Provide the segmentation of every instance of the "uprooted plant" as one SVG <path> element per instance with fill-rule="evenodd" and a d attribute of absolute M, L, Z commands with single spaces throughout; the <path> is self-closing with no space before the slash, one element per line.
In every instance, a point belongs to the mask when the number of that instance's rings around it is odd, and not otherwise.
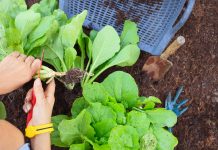
<path fill-rule="evenodd" d="M 79 72 L 79 76 L 75 78 L 82 80 L 82 85 L 93 82 L 99 75 L 107 69 L 113 66 L 121 66 L 121 67 L 133 65 L 139 57 L 140 51 L 137 45 L 139 38 L 137 32 L 138 29 L 135 23 L 128 21 L 125 22 L 123 31 L 120 37 L 113 27 L 109 26 L 106 26 L 98 32 L 94 31 L 88 37 L 83 31 L 82 26 L 87 15 L 87 11 L 86 10 L 68 20 L 65 13 L 59 9 L 55 9 L 57 6 L 57 0 L 43 0 L 39 3 L 34 4 L 29 10 L 27 8 L 24 0 L 17 1 L 13 0 L 9 1 L 4 0 L 0 2 L 0 50 L 0 60 L 10 53 L 15 50 L 28 55 L 32 55 L 36 57 L 40 57 L 43 49 L 45 50 L 44 61 L 55 67 L 55 72 L 48 68 L 43 67 L 42 74 L 43 79 L 48 79 L 56 77 L 64 83 L 68 89 L 72 89 L 75 83 L 74 80 L 69 81 L 72 77 L 71 70 L 74 69 L 73 72 Z M 68 75 L 68 72 L 71 77 L 66 76 L 62 78 L 62 75 Z M 75 45 L 79 46 L 78 50 L 75 49 Z"/>

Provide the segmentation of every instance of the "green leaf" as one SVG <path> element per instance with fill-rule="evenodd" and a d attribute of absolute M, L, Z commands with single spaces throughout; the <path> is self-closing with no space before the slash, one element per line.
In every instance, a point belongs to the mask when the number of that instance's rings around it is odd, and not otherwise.
<path fill-rule="evenodd" d="M 6 36 L 5 29 L 5 28 L 1 23 L 0 26 L 0 61 L 5 57 L 7 56 L 7 51 L 6 50 L 7 44 L 7 40 L 5 36 Z"/>
<path fill-rule="evenodd" d="M 0 13 L 0 24 L 1 24 L 6 28 L 12 27 L 13 25 L 13 19 L 11 17 L 4 13 Z"/>
<path fill-rule="evenodd" d="M 26 5 L 25 0 L 1 0 L 0 3 L 0 13 L 4 13 L 12 17 L 13 18 L 15 18 L 19 13 L 27 10 L 27 6 Z"/>
<path fill-rule="evenodd" d="M 140 138 L 148 131 L 150 125 L 150 121 L 146 114 L 147 113 L 140 112 L 133 110 L 127 114 L 127 124 L 134 127 L 134 129 L 135 127 L 138 133 Z"/>
<path fill-rule="evenodd" d="M 88 84 L 90 83 L 84 85 L 83 90 L 83 95 L 85 99 L 89 102 L 99 102 L 103 104 L 105 104 L 108 100 L 109 102 L 109 95 L 106 91 L 103 85 L 99 83 L 95 82 L 91 84 Z"/>
<path fill-rule="evenodd" d="M 72 47 L 67 48 L 65 50 L 64 59 L 67 69 L 68 70 L 72 69 L 74 66 L 74 62 L 76 58 L 77 54 L 77 51 Z"/>
<path fill-rule="evenodd" d="M 172 127 L 176 124 L 177 120 L 177 116 L 176 115 L 173 111 L 164 109 L 165 108 L 156 108 L 158 109 L 148 110 L 145 111 L 148 117 L 152 123 L 158 126 L 163 127 Z"/>
<path fill-rule="evenodd" d="M 145 105 L 144 109 L 146 110 L 153 109 L 155 107 L 155 103 L 157 103 L 161 104 L 161 100 L 159 98 L 152 96 L 147 97 L 149 98 L 145 97 L 139 97 L 138 102 L 139 105 L 144 105 L 145 103 Z"/>
<path fill-rule="evenodd" d="M 60 36 L 59 35 L 56 39 L 55 37 L 54 43 L 50 43 L 45 46 L 46 48 L 44 56 L 45 60 L 47 59 L 50 64 L 54 66 L 56 68 L 60 68 L 60 69 L 56 71 L 62 72 L 66 72 L 67 70 L 66 63 L 65 65 L 64 58 L 64 50 L 63 46 L 61 42 Z M 59 63 L 57 65 L 57 67 L 55 63 Z M 55 58 L 57 59 L 54 59 L 54 57 L 55 55 L 56 56 Z"/>
<path fill-rule="evenodd" d="M 44 59 L 44 61 L 52 65 L 55 69 L 57 71 L 61 72 L 62 70 L 61 63 L 59 58 L 56 58 L 52 59 Z"/>
<path fill-rule="evenodd" d="M 157 144 L 158 144 L 157 140 L 155 136 L 152 132 L 148 131 L 150 132 L 148 132 L 145 134 L 144 135 L 140 140 L 140 150 L 156 150 L 157 148 Z"/>
<path fill-rule="evenodd" d="M 88 102 L 83 98 L 85 97 L 79 97 L 81 98 L 77 98 L 73 103 L 71 110 L 72 117 L 75 118 L 79 115 L 81 111 L 89 106 Z"/>
<path fill-rule="evenodd" d="M 96 132 L 96 135 L 94 136 L 98 137 L 98 138 L 100 142 L 102 138 L 107 138 L 107 140 L 109 136 L 112 129 L 116 126 L 117 126 L 117 124 L 115 120 L 111 119 L 106 119 L 108 120 L 105 120 L 98 122 L 94 124 L 93 125 L 94 128 Z M 100 143 L 103 144 L 107 144 L 105 143 Z"/>
<path fill-rule="evenodd" d="M 33 48 L 38 47 L 44 44 L 47 40 L 51 40 L 51 38 L 53 38 L 55 33 L 58 31 L 59 26 L 57 21 L 56 21 L 54 16 L 47 16 L 43 18 L 39 24 L 30 34 L 28 38 L 27 45 L 26 43 L 25 48 L 28 52 L 32 50 Z M 38 41 L 40 40 L 41 42 Z"/>
<path fill-rule="evenodd" d="M 120 102 L 126 107 L 124 108 L 129 108 L 133 107 L 137 105 L 138 94 L 139 94 L 137 85 L 136 85 L 135 81 L 132 77 L 132 76 L 127 73 L 120 71 L 116 71 L 108 76 L 102 83 L 106 90 L 110 95 L 110 96 L 115 98 L 118 101 L 116 102 Z"/>
<path fill-rule="evenodd" d="M 87 109 L 88 113 L 89 111 L 92 117 L 92 122 L 95 123 L 106 120 L 111 119 L 116 121 L 116 114 L 113 110 L 113 109 L 107 106 L 105 106 L 100 103 L 92 103 Z"/>
<path fill-rule="evenodd" d="M 139 41 L 139 37 L 137 33 L 138 30 L 137 25 L 138 24 L 134 24 L 136 23 L 129 21 L 131 20 L 127 20 L 127 22 L 126 20 L 124 24 L 124 28 L 123 30 L 120 39 L 121 37 L 121 43 L 122 47 L 124 47 L 129 44 L 137 44 Z"/>
<path fill-rule="evenodd" d="M 85 10 L 80 14 L 79 14 L 72 19 L 70 23 L 65 25 L 61 27 L 60 31 L 60 35 L 62 43 L 64 47 L 74 47 L 75 44 L 79 36 L 82 29 L 82 26 L 86 17 L 87 13 L 87 11 Z"/>
<path fill-rule="evenodd" d="M 61 26 L 66 24 L 68 20 L 66 15 L 64 11 L 59 9 L 58 9 L 54 11 L 53 16 L 55 16 L 55 18 L 58 22 L 60 27 Z"/>
<path fill-rule="evenodd" d="M 73 144 L 71 145 L 69 150 L 90 150 L 91 149 L 89 144 L 86 142 L 85 143 L 77 144 Z"/>
<path fill-rule="evenodd" d="M 13 51 L 15 50 L 20 52 L 22 53 L 24 52 L 22 47 L 22 43 L 21 34 L 16 28 L 10 28 L 6 29 L 6 36 L 5 36 L 7 40 L 7 44 L 9 48 L 10 47 L 12 50 Z"/>
<path fill-rule="evenodd" d="M 110 66 L 115 66 L 115 65 L 123 67 L 128 66 L 132 66 L 138 59 L 140 54 L 140 50 L 137 45 L 135 45 L 131 44 L 133 45 L 128 45 L 126 46 L 117 54 L 106 64 L 107 68 L 112 67 Z"/>
<path fill-rule="evenodd" d="M 6 110 L 4 105 L 3 102 L 0 101 L 0 119 L 5 119 L 7 115 L 6 114 Z"/>
<path fill-rule="evenodd" d="M 84 139 L 84 137 L 86 137 L 92 140 L 94 139 L 94 136 L 95 132 L 91 125 L 90 126 L 91 121 L 91 117 L 90 113 L 85 110 L 83 110 L 75 119 L 67 120 L 63 120 L 59 125 L 58 129 L 60 133 L 61 141 L 66 144 L 69 145 L 73 144 L 74 143 L 82 143 Z"/>
<path fill-rule="evenodd" d="M 155 103 L 153 102 L 147 102 L 147 103 L 143 109 L 146 110 L 154 109 L 155 107 Z"/>
<path fill-rule="evenodd" d="M 93 52 L 92 56 L 93 62 L 91 67 L 90 72 L 92 72 L 99 66 L 114 56 L 120 49 L 120 40 L 118 34 L 113 27 L 109 26 L 105 26 L 101 31 L 99 31 L 93 43 Z"/>
<path fill-rule="evenodd" d="M 90 35 L 91 42 L 92 41 L 94 41 L 98 33 L 99 32 L 95 30 L 91 30 Z"/>
<path fill-rule="evenodd" d="M 15 19 L 15 24 L 16 28 L 20 31 L 22 39 L 25 40 L 26 38 L 29 34 L 39 23 L 41 19 L 41 15 L 38 13 L 33 12 L 35 11 L 29 10 L 27 11 L 25 11 L 18 14 Z"/>
<path fill-rule="evenodd" d="M 43 18 L 42 18 L 39 24 L 31 33 L 28 38 L 28 42 L 31 43 L 45 35 L 49 30 L 52 26 L 55 19 L 55 17 L 53 16 L 48 16 Z"/>
<path fill-rule="evenodd" d="M 178 143 L 178 141 L 176 137 L 171 133 L 165 129 L 163 128 L 154 126 L 153 129 L 154 135 L 155 135 L 158 142 L 157 146 L 157 150 L 174 150 L 174 149 Z"/>
<path fill-rule="evenodd" d="M 76 56 L 76 58 L 74 62 L 74 68 L 81 68 L 81 57 L 80 56 Z"/>
<path fill-rule="evenodd" d="M 100 146 L 96 144 L 94 144 L 93 149 L 96 150 L 111 150 L 110 146 L 106 144 L 104 145 L 100 145 Z"/>
<path fill-rule="evenodd" d="M 147 97 L 141 97 L 138 99 L 142 102 L 140 103 L 147 104 L 148 102 L 152 102 L 161 104 L 161 100 L 158 98 L 154 96 L 151 96 Z"/>
<path fill-rule="evenodd" d="M 86 51 L 86 53 L 89 59 L 92 59 L 92 54 L 93 44 L 91 40 L 88 36 L 84 35 L 85 37 Z"/>
<path fill-rule="evenodd" d="M 111 148 L 111 150 L 138 150 L 139 148 L 139 137 L 137 132 L 135 128 L 132 127 L 127 125 L 125 126 L 120 125 L 112 129 L 108 142 Z"/>
<path fill-rule="evenodd" d="M 40 4 L 39 11 L 42 15 L 43 16 L 47 16 L 52 14 L 55 8 L 57 8 L 57 4 L 58 4 L 57 0 L 41 0 L 39 4 Z"/>
<path fill-rule="evenodd" d="M 84 70 L 84 64 L 86 56 L 86 45 L 85 36 L 86 36 L 83 32 L 82 30 L 78 38 L 78 44 L 80 48 L 81 54 L 81 69 Z"/>
<path fill-rule="evenodd" d="M 62 120 L 66 120 L 70 118 L 69 117 L 65 115 L 56 115 L 58 116 L 53 116 L 52 119 L 53 126 L 54 128 L 54 132 L 51 133 L 51 141 L 52 145 L 54 145 L 60 147 L 67 147 L 70 145 L 67 145 L 62 142 L 61 143 L 60 135 L 58 130 L 58 126 Z"/>
<path fill-rule="evenodd" d="M 111 107 L 116 114 L 117 116 L 117 123 L 123 125 L 121 124 L 126 124 L 126 119 L 125 115 L 126 111 L 124 106 L 122 105 L 124 104 L 112 102 L 108 102 L 107 105 Z"/>

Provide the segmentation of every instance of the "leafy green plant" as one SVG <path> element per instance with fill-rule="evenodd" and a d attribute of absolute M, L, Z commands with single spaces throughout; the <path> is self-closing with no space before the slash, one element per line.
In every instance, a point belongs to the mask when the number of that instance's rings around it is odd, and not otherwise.
<path fill-rule="evenodd" d="M 69 117 L 61 115 L 52 117 L 52 120 L 55 124 L 55 132 L 52 133 L 52 144 L 61 147 L 68 147 L 71 149 L 76 148 L 80 150 L 92 149 L 97 150 L 116 150 L 120 149 L 137 150 L 139 149 L 144 150 L 173 150 L 179 141 L 169 132 L 164 128 L 174 126 L 177 120 L 176 114 L 172 111 L 161 108 L 155 108 L 155 104 L 162 102 L 157 98 L 152 96 L 150 97 L 139 97 L 138 88 L 133 78 L 125 72 L 118 71 L 111 74 L 101 83 L 94 82 L 94 83 L 85 84 L 83 88 L 83 97 L 75 99 L 71 111 L 72 116 Z"/>
<path fill-rule="evenodd" d="M 6 117 L 6 112 L 4 104 L 0 101 L 0 119 L 5 119 Z"/>
<path fill-rule="evenodd" d="M 66 82 L 62 77 L 68 75 L 69 72 L 72 77 L 71 70 L 76 69 L 80 69 L 81 73 L 82 86 L 88 83 L 92 83 L 99 75 L 107 69 L 113 66 L 118 66 L 122 67 L 127 66 L 132 66 L 138 59 L 140 51 L 137 45 L 139 38 L 137 33 L 138 29 L 136 24 L 130 21 L 126 21 L 121 35 L 120 37 L 112 26 L 106 26 L 98 32 L 94 31 L 91 32 L 90 37 L 83 33 L 82 26 L 87 15 L 87 11 L 85 10 L 81 13 L 69 19 L 63 11 L 59 9 L 54 10 L 57 6 L 56 0 L 43 0 L 39 3 L 35 4 L 29 9 L 27 9 L 24 0 L 20 0 L 13 4 L 13 8 L 17 10 L 16 13 L 11 10 L 10 2 L 4 0 L 0 2 L 0 6 L 6 6 L 9 8 L 0 7 L 0 12 L 4 13 L 4 15 L 0 15 L 0 60 L 10 53 L 15 50 L 28 55 L 32 55 L 36 57 L 40 57 L 43 50 L 44 50 L 44 61 L 51 65 L 56 69 L 53 71 L 47 67 L 43 68 L 41 76 L 43 80 L 48 80 L 54 77 L 63 82 L 68 89 L 72 89 L 75 83 L 73 79 L 71 82 Z M 79 45 L 79 49 L 75 49 L 75 45 Z M 66 77 L 70 79 L 71 77 Z"/>
<path fill-rule="evenodd" d="M 137 33 L 138 29 L 136 24 L 135 23 L 130 21 L 126 21 L 124 24 L 124 28 L 120 38 L 119 36 L 115 30 L 110 26 L 106 26 L 101 30 L 98 33 L 94 32 L 91 33 L 90 38 L 93 39 L 88 41 L 90 42 L 93 40 L 92 48 L 91 57 L 89 57 L 89 61 L 91 62 L 91 65 L 86 67 L 86 68 L 89 73 L 85 76 L 83 84 L 87 83 L 91 83 L 103 72 L 107 69 L 113 66 L 118 66 L 122 67 L 127 66 L 131 66 L 136 62 L 138 58 L 140 53 L 140 49 L 138 48 L 137 44 L 139 41 L 139 37 Z M 94 74 L 94 76 L 90 77 L 91 74 Z"/>

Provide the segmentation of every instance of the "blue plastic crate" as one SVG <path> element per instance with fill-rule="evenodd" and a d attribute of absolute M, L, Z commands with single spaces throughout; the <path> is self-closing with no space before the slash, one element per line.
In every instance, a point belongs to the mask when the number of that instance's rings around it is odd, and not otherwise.
<path fill-rule="evenodd" d="M 121 10 L 123 12 L 130 12 L 130 10 L 134 10 L 129 19 L 133 19 L 139 16 L 137 23 L 138 23 L 140 39 L 139 47 L 144 51 L 148 52 L 154 55 L 160 55 L 166 47 L 175 34 L 184 24 L 187 20 L 194 6 L 195 0 L 144 0 L 144 2 L 135 2 L 138 0 L 122 0 L 126 2 L 124 3 L 120 2 L 120 0 L 60 0 L 59 3 L 59 7 L 66 12 L 69 18 L 81 12 L 85 9 L 88 10 L 88 16 L 84 24 L 85 27 L 97 30 L 100 30 L 103 26 L 108 25 L 112 25 L 120 33 L 122 30 L 123 25 L 117 24 L 117 16 L 123 14 L 118 14 L 117 10 Z M 106 1 L 110 4 L 105 5 L 105 1 Z M 182 17 L 178 19 L 179 15 Z M 178 21 L 175 25 L 176 19 Z M 187 4 L 185 8 L 185 3 Z"/>

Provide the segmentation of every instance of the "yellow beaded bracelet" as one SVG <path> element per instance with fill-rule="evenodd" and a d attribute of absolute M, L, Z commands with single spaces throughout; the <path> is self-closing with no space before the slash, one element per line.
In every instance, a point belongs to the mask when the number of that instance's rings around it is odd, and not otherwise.
<path fill-rule="evenodd" d="M 53 125 L 54 124 L 50 123 L 48 124 L 41 125 L 35 126 L 27 126 L 26 130 L 25 128 L 25 133 L 26 137 L 31 138 L 39 134 L 41 134 L 49 132 L 51 133 L 53 130 L 54 132 Z"/>

